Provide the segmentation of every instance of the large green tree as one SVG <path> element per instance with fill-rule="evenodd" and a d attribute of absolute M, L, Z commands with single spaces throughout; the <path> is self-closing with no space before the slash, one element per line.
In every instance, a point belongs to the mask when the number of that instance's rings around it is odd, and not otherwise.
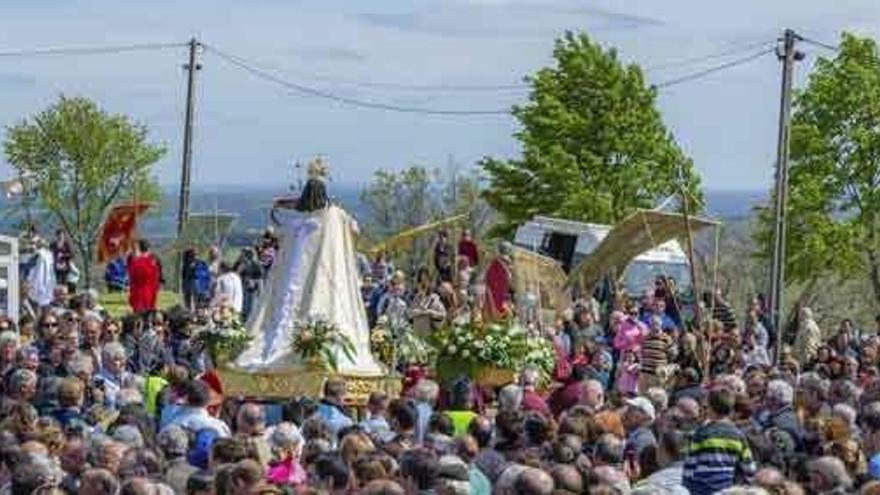
<path fill-rule="evenodd" d="M 514 135 L 522 144 L 522 157 L 510 160 L 486 158 L 480 163 L 491 181 L 485 195 L 489 203 L 503 215 L 503 221 L 497 226 L 496 234 L 509 235 L 517 225 L 537 214 L 554 215 L 576 220 L 614 224 L 637 208 L 650 208 L 663 198 L 678 191 L 680 176 L 694 197 L 699 196 L 699 180 L 690 161 L 684 155 L 663 123 L 656 105 L 656 90 L 646 84 L 641 68 L 635 65 L 623 65 L 614 49 L 605 49 L 585 35 L 568 33 L 556 42 L 553 54 L 555 65 L 541 69 L 528 79 L 532 87 L 528 103 L 512 110 L 522 128 Z"/>
<path fill-rule="evenodd" d="M 880 240 L 877 235 L 880 216 L 880 55 L 875 41 L 844 34 L 838 53 L 834 59 L 819 58 L 805 88 L 795 94 L 791 133 L 790 174 L 787 213 L 786 275 L 789 283 L 805 283 L 812 288 L 820 277 L 834 276 L 847 277 L 867 275 L 873 288 L 875 304 L 880 305 Z M 756 236 L 764 256 L 769 257 L 773 227 L 771 206 L 761 208 L 761 224 Z"/>
<path fill-rule="evenodd" d="M 158 191 L 151 167 L 165 152 L 164 147 L 149 142 L 147 127 L 132 122 L 124 115 L 109 114 L 90 100 L 78 97 L 70 98 L 62 96 L 60 100 L 45 110 L 9 128 L 4 146 L 7 159 L 21 176 L 26 178 L 26 186 L 37 193 L 38 203 L 49 212 L 58 225 L 67 232 L 79 259 L 86 284 L 90 286 L 97 238 L 106 210 L 115 200 L 136 197 L 140 200 L 155 199 Z"/>

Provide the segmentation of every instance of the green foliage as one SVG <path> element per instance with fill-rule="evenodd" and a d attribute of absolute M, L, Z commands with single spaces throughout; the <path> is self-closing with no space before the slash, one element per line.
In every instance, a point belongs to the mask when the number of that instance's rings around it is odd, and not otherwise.
<path fill-rule="evenodd" d="M 439 211 L 439 207 L 432 192 L 432 185 L 438 174 L 420 166 L 412 166 L 400 172 L 380 170 L 375 173 L 370 184 L 361 194 L 361 199 L 366 209 L 369 220 L 368 227 L 371 236 L 377 240 L 393 235 L 402 230 L 424 224 L 436 218 Z"/>
<path fill-rule="evenodd" d="M 323 366 L 332 371 L 338 371 L 339 362 L 336 351 L 340 350 L 350 362 L 354 362 L 357 351 L 350 337 L 344 334 L 337 325 L 331 322 L 325 315 L 313 315 L 306 321 L 300 321 L 295 324 L 295 332 L 290 342 L 290 349 L 306 361 L 317 360 L 321 362 Z"/>
<path fill-rule="evenodd" d="M 484 195 L 490 205 L 503 214 L 505 220 L 496 227 L 496 234 L 508 235 L 521 223 L 538 213 L 578 220 L 614 224 L 636 209 L 653 207 L 660 199 L 679 191 L 679 179 L 683 178 L 696 203 L 701 204 L 699 181 L 692 164 L 683 154 L 662 122 L 660 114 L 655 107 L 656 91 L 646 85 L 641 69 L 634 65 L 624 66 L 613 49 L 606 50 L 583 34 L 566 33 L 564 37 L 556 41 L 554 52 L 555 66 L 542 69 L 529 79 L 532 88 L 528 103 L 512 110 L 522 127 L 515 135 L 522 145 L 522 157 L 510 161 L 486 157 L 480 162 L 491 183 Z"/>
<path fill-rule="evenodd" d="M 867 269 L 874 289 L 875 299 L 880 304 L 880 261 L 878 257 L 877 221 L 880 214 L 880 113 L 880 55 L 875 41 L 844 34 L 838 55 L 833 59 L 819 59 L 806 87 L 795 95 L 792 120 L 786 261 L 787 278 L 795 283 L 830 274 L 842 277 L 857 275 Z M 760 209 L 761 226 L 756 235 L 756 240 L 762 248 L 761 255 L 770 256 L 772 241 L 772 205 Z"/>
<path fill-rule="evenodd" d="M 4 146 L 6 157 L 19 175 L 25 178 L 27 188 L 38 193 L 37 201 L 68 234 L 82 262 L 85 279 L 88 285 L 92 274 L 90 268 L 98 234 L 106 210 L 116 199 L 136 197 L 143 201 L 156 200 L 158 189 L 150 167 L 166 153 L 164 147 L 148 142 L 147 127 L 131 122 L 126 116 L 109 114 L 90 100 L 83 98 L 69 98 L 62 96 L 59 101 L 40 113 L 9 128 Z"/>

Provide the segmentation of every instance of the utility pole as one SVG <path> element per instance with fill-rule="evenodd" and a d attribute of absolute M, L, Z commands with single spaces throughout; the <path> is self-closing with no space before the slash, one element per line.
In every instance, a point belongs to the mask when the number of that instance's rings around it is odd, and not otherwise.
<path fill-rule="evenodd" d="M 182 165 L 177 228 L 178 240 L 182 236 L 189 214 L 190 183 L 191 179 L 193 123 L 195 107 L 195 88 L 196 72 L 201 69 L 201 65 L 197 62 L 197 55 L 200 44 L 194 36 L 189 42 L 189 53 L 188 62 L 184 67 L 187 72 L 187 94 L 184 127 Z M 178 255 L 177 273 L 180 274 L 182 257 Z M 178 289 L 182 281 L 178 279 Z"/>
<path fill-rule="evenodd" d="M 778 363 L 785 323 L 783 317 L 783 296 L 785 284 L 786 214 L 786 201 L 789 171 L 788 167 L 793 75 L 794 63 L 804 58 L 804 54 L 795 50 L 795 45 L 799 37 L 793 30 L 787 29 L 782 40 L 782 48 L 777 50 L 777 54 L 782 63 L 781 101 L 780 105 L 774 203 L 774 240 L 771 273 L 771 288 L 769 296 L 769 305 L 772 323 L 776 332 L 776 359 Z"/>

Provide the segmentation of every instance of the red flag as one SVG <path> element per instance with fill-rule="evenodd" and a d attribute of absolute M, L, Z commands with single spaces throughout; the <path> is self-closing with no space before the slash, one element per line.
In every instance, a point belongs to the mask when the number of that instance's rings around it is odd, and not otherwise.
<path fill-rule="evenodd" d="M 133 246 L 134 240 L 133 235 L 138 219 L 151 205 L 147 203 L 128 203 L 114 206 L 110 211 L 101 229 L 97 253 L 98 261 L 102 263 L 130 251 Z"/>

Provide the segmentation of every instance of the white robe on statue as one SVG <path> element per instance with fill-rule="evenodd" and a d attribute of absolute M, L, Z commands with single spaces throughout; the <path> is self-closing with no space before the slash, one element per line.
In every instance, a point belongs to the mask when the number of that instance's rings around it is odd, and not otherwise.
<path fill-rule="evenodd" d="M 356 350 L 356 357 L 351 362 L 339 349 L 337 356 L 339 372 L 347 374 L 355 372 L 358 376 L 381 375 L 385 373 L 372 356 L 369 341 L 369 331 L 364 304 L 361 298 L 359 276 L 356 261 L 354 237 L 355 221 L 340 207 L 332 206 L 326 209 L 313 212 L 282 211 L 279 216 L 282 224 L 279 229 L 283 236 L 280 248 L 270 273 L 266 289 L 247 323 L 248 330 L 254 337 L 248 348 L 235 360 L 236 367 L 253 372 L 269 372 L 296 369 L 300 357 L 289 348 L 297 321 L 305 321 L 311 316 L 324 316 L 337 325 L 351 340 Z"/>
<path fill-rule="evenodd" d="M 36 257 L 34 265 L 28 273 L 28 297 L 40 307 L 48 306 L 53 300 L 56 283 L 54 268 L 53 254 L 46 248 L 39 248 L 34 255 Z"/>

